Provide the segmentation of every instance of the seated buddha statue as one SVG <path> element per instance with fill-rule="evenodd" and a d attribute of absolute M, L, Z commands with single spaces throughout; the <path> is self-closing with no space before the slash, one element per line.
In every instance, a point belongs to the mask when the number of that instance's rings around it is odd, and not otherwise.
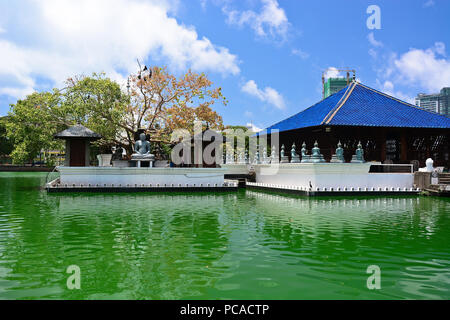
<path fill-rule="evenodd" d="M 137 140 L 134 147 L 134 152 L 132 155 L 132 159 L 147 159 L 154 158 L 154 156 L 151 152 L 151 147 L 150 142 L 146 140 L 146 136 L 145 133 L 141 133 L 140 136 L 140 140 Z"/>

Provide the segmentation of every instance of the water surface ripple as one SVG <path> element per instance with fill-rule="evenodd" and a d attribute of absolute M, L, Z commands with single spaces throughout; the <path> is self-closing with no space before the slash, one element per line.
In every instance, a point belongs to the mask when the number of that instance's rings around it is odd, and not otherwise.
<path fill-rule="evenodd" d="M 237 193 L 115 194 L 47 194 L 38 188 L 44 183 L 45 174 L 17 173 L 0 173 L 0 299 L 370 299 L 450 299 L 450 200 L 429 197 L 349 197 L 307 198 L 241 190 Z M 381 290 L 369 290 L 366 286 L 368 265 L 378 265 L 381 269 Z M 81 268 L 81 290 L 68 290 L 66 268 L 74 264 Z"/>

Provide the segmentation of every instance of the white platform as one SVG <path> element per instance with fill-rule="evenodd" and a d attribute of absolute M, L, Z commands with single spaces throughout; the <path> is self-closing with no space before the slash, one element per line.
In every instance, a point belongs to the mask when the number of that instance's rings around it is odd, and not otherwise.
<path fill-rule="evenodd" d="M 348 188 L 350 191 L 352 187 L 356 189 L 375 188 L 390 188 L 413 188 L 414 177 L 413 173 L 369 173 L 370 166 L 380 164 L 372 162 L 370 163 L 305 163 L 295 164 L 291 163 L 272 166 L 268 165 L 255 165 L 256 181 L 258 183 L 309 188 L 311 183 L 313 190 L 327 188 L 329 191 L 332 187 L 334 190 Z"/>
<path fill-rule="evenodd" d="M 220 166 L 226 170 L 225 174 L 234 175 L 240 174 L 245 175 L 246 175 L 249 173 L 249 169 L 250 165 L 248 164 L 244 164 L 235 163 L 231 164 L 223 164 Z"/>
<path fill-rule="evenodd" d="M 156 184 L 165 185 L 187 185 L 209 185 L 222 185 L 224 182 L 224 174 L 227 170 L 220 168 L 147 168 L 125 167 L 68 167 L 62 166 L 56 168 L 60 173 L 60 184 L 63 185 L 108 185 L 117 185 L 127 186 Z"/>

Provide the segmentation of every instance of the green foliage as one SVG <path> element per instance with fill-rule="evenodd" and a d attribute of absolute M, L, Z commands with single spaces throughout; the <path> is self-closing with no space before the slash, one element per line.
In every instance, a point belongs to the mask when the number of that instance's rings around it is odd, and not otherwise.
<path fill-rule="evenodd" d="M 104 73 L 98 74 L 94 73 L 91 77 L 72 78 L 67 81 L 68 85 L 63 95 L 63 100 L 61 108 L 63 115 L 70 115 L 75 122 L 81 123 L 95 132 L 99 133 L 103 138 L 96 143 L 101 146 L 108 146 L 120 144 L 122 138 L 121 134 L 124 128 L 121 127 L 122 119 L 127 116 L 126 112 L 126 108 L 129 98 L 121 90 L 120 86 L 115 82 L 105 77 Z"/>
<path fill-rule="evenodd" d="M 46 159 L 46 166 L 49 167 L 54 167 L 56 164 L 57 159 L 56 155 L 49 155 Z"/>
<path fill-rule="evenodd" d="M 13 150 L 13 144 L 12 140 L 7 137 L 6 126 L 7 117 L 2 117 L 4 118 L 0 118 L 0 158 L 7 156 L 11 155 L 10 154 Z"/>
<path fill-rule="evenodd" d="M 171 154 L 171 149 L 172 151 L 171 145 L 166 143 L 161 143 L 160 146 L 160 151 L 164 158 L 165 159 L 169 159 Z"/>
<path fill-rule="evenodd" d="M 185 76 L 178 79 L 160 68 L 154 68 L 152 78 L 148 80 L 139 79 L 136 75 L 132 76 L 130 95 L 124 93 L 117 83 L 106 77 L 104 73 L 68 78 L 64 90 L 55 89 L 51 92 L 34 93 L 12 105 L 6 125 L 6 130 L 9 141 L 14 141 L 11 157 L 15 163 L 23 163 L 32 160 L 41 150 L 62 149 L 62 141 L 55 141 L 53 135 L 77 123 L 85 126 L 101 135 L 102 139 L 95 142 L 96 147 L 109 149 L 114 145 L 123 147 L 131 156 L 135 134 L 142 128 L 159 133 L 162 142 L 174 128 L 190 126 L 196 118 L 207 121 L 213 127 L 222 127 L 222 118 L 209 107 L 217 100 L 225 100 L 221 92 L 221 88 L 210 89 L 212 82 L 207 79 L 205 75 L 198 75 L 189 71 Z M 186 107 L 186 102 L 197 99 L 206 100 L 195 107 Z M 169 154 L 168 146 L 161 146 L 161 154 Z"/>
<path fill-rule="evenodd" d="M 14 148 L 11 154 L 14 163 L 20 163 L 31 162 L 36 155 L 42 150 L 58 148 L 61 143 L 54 140 L 53 136 L 61 126 L 53 116 L 53 109 L 57 107 L 60 100 L 59 92 L 55 91 L 53 92 L 33 93 L 23 100 L 19 100 L 16 104 L 12 105 L 6 124 L 6 129 L 8 138 L 14 141 Z"/>
<path fill-rule="evenodd" d="M 120 128 L 117 124 L 120 118 L 124 116 L 125 109 L 124 105 L 128 98 L 122 93 L 118 84 L 109 79 L 105 78 L 104 74 L 93 74 L 93 77 L 81 77 L 75 80 L 70 78 L 67 82 L 68 86 L 60 91 L 56 89 L 52 92 L 34 93 L 12 105 L 6 125 L 7 137 L 14 141 L 14 148 L 11 154 L 14 163 L 21 163 L 30 162 L 42 150 L 63 149 L 63 142 L 53 139 L 54 134 L 65 129 L 70 126 L 79 123 L 102 135 L 103 139 L 98 142 L 99 145 L 114 144 L 119 137 Z"/>
<path fill-rule="evenodd" d="M 236 130 L 240 129 L 244 131 L 242 132 L 247 132 L 248 130 L 249 129 L 245 126 L 233 125 L 229 125 L 224 128 L 225 129 L 229 129 Z"/>

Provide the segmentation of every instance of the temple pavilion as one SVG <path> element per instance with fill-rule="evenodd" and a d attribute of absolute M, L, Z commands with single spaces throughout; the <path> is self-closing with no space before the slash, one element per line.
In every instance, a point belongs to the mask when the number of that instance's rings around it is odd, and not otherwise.
<path fill-rule="evenodd" d="M 262 134 L 267 134 L 269 141 L 272 130 L 278 130 L 280 135 L 280 147 L 283 143 L 288 151 L 295 142 L 299 155 L 302 143 L 306 142 L 309 151 L 317 139 L 325 160 L 329 161 L 334 153 L 338 142 L 341 141 L 345 154 L 346 161 L 350 161 L 360 140 L 363 146 L 366 161 L 380 161 L 384 163 L 413 163 L 424 167 L 426 159 L 430 157 L 434 160 L 435 166 L 444 166 L 448 168 L 450 164 L 449 156 L 450 148 L 450 118 L 436 113 L 430 112 L 354 81 L 345 88 L 308 108 L 267 128 Z"/>

